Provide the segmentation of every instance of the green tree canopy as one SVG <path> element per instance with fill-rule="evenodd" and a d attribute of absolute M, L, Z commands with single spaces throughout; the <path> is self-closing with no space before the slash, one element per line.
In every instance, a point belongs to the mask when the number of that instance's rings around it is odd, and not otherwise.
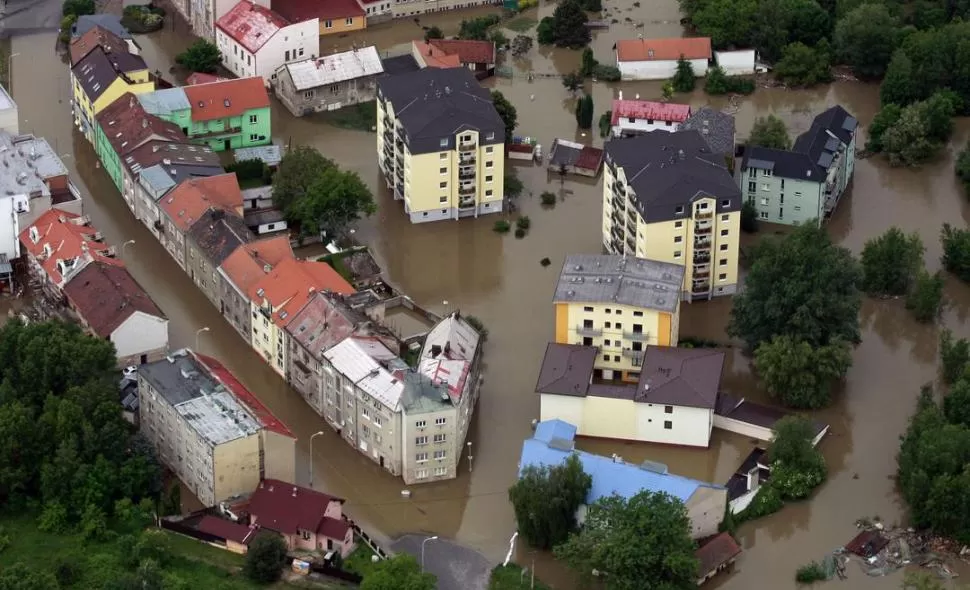
<path fill-rule="evenodd" d="M 842 63 L 849 65 L 857 76 L 864 78 L 879 78 L 884 74 L 897 46 L 899 25 L 898 19 L 892 15 L 886 5 L 879 3 L 867 3 L 859 6 L 847 14 L 835 25 L 834 42 L 837 54 Z"/>
<path fill-rule="evenodd" d="M 537 42 L 541 45 L 551 45 L 556 43 L 555 22 L 554 17 L 548 16 L 541 19 L 536 29 L 537 37 Z"/>
<path fill-rule="evenodd" d="M 762 342 L 755 351 L 755 366 L 768 391 L 779 399 L 787 406 L 795 408 L 819 408 L 828 405 L 831 399 L 831 391 L 834 381 L 843 377 L 851 364 L 851 357 L 848 345 L 840 341 L 814 347 L 806 341 L 799 341 L 788 335 L 779 335 L 768 341 Z"/>
<path fill-rule="evenodd" d="M 905 106 L 917 100 L 920 94 L 920 90 L 916 85 L 916 81 L 913 70 L 913 64 L 911 59 L 904 50 L 898 49 L 894 53 L 886 71 L 885 76 L 880 86 L 880 100 L 883 105 L 893 105 Z"/>
<path fill-rule="evenodd" d="M 553 42 L 559 47 L 565 47 L 576 49 L 583 47 L 591 41 L 591 34 L 589 29 L 586 25 L 588 18 L 582 7 L 577 0 L 563 0 L 556 8 L 553 14 L 551 25 Z M 543 43 L 541 35 L 538 42 Z"/>
<path fill-rule="evenodd" d="M 486 40 L 488 37 L 489 29 L 500 22 L 500 16 L 492 14 L 461 21 L 460 27 L 457 38 L 467 40 Z"/>
<path fill-rule="evenodd" d="M 970 142 L 963 147 L 959 154 L 955 166 L 955 174 L 962 184 L 966 195 L 970 196 Z"/>
<path fill-rule="evenodd" d="M 580 70 L 579 74 L 583 77 L 587 77 L 592 75 L 598 63 L 594 56 L 592 48 L 586 46 L 582 53 Z"/>
<path fill-rule="evenodd" d="M 176 56 L 176 63 L 193 72 L 208 73 L 215 73 L 221 62 L 221 53 L 215 44 L 204 39 L 198 39 L 184 51 Z"/>
<path fill-rule="evenodd" d="M 941 371 L 944 383 L 953 384 L 965 374 L 970 358 L 970 341 L 964 338 L 954 340 L 952 332 L 948 329 L 943 329 L 940 334 L 940 349 Z"/>
<path fill-rule="evenodd" d="M 687 590 L 696 588 L 699 564 L 694 554 L 696 547 L 691 537 L 691 526 L 686 509 L 680 501 L 666 494 L 643 491 L 628 500 L 616 495 L 600 499 L 590 506 L 583 528 L 555 549 L 555 555 L 587 578 L 595 569 L 603 573 L 608 590 Z"/>
<path fill-rule="evenodd" d="M 944 279 L 942 273 L 938 271 L 932 274 L 928 273 L 925 269 L 921 269 L 917 275 L 912 288 L 907 297 L 906 306 L 918 321 L 926 323 L 934 321 L 940 314 L 943 302 Z"/>
<path fill-rule="evenodd" d="M 807 497 L 813 489 L 823 482 L 827 474 L 827 469 L 824 458 L 820 452 L 812 443 L 816 430 L 806 417 L 792 415 L 779 420 L 774 427 L 774 435 L 767 451 L 767 459 L 771 465 L 772 475 L 770 485 L 777 490 L 783 499 L 797 500 Z"/>
<path fill-rule="evenodd" d="M 433 39 L 443 39 L 444 35 L 441 29 L 437 25 L 433 25 L 425 30 L 424 40 L 427 42 Z"/>
<path fill-rule="evenodd" d="M 594 115 L 594 105 L 592 96 L 589 94 L 586 94 L 577 101 L 575 114 L 578 127 L 581 129 L 591 129 Z"/>
<path fill-rule="evenodd" d="M 260 584 L 269 584 L 278 580 L 281 576 L 287 553 L 287 547 L 282 537 L 275 533 L 266 531 L 259 534 L 249 545 L 243 570 L 244 575 L 251 580 Z"/>
<path fill-rule="evenodd" d="M 859 340 L 859 313 L 861 298 L 858 286 L 862 276 L 859 266 L 848 250 L 833 244 L 827 232 L 813 223 L 797 227 L 791 234 L 781 239 L 764 241 L 754 252 L 754 261 L 741 294 L 735 297 L 729 329 L 731 335 L 742 338 L 752 350 L 777 335 L 787 335 L 816 347 L 839 341 L 853 343 Z"/>
<path fill-rule="evenodd" d="M 592 485 L 592 478 L 584 472 L 581 463 L 575 455 L 571 455 L 562 465 L 537 467 L 533 466 L 526 467 L 518 480 L 510 488 L 508 494 L 515 513 L 518 531 L 531 546 L 548 550 L 565 541 L 577 527 L 576 515 L 579 508 L 584 503 Z"/>
<path fill-rule="evenodd" d="M 505 139 L 506 143 L 511 143 L 514 130 L 517 125 L 517 112 L 515 107 L 504 96 L 500 91 L 492 90 L 491 94 L 493 105 L 503 121 L 505 128 Z"/>
<path fill-rule="evenodd" d="M 896 104 L 891 103 L 884 105 L 875 116 L 868 130 L 868 137 L 866 145 L 866 150 L 877 153 L 883 151 L 884 147 L 883 141 L 883 137 L 886 131 L 898 122 L 902 113 L 902 108 Z"/>
<path fill-rule="evenodd" d="M 810 87 L 821 83 L 830 82 L 832 78 L 830 68 L 830 57 L 828 50 L 827 43 L 821 42 L 814 48 L 797 42 L 788 45 L 784 48 L 781 60 L 775 64 L 773 72 L 776 78 L 790 86 Z"/>
<path fill-rule="evenodd" d="M 62 6 L 62 16 L 66 17 L 71 16 L 77 17 L 85 15 L 91 15 L 96 13 L 96 4 L 94 0 L 65 0 Z"/>
<path fill-rule="evenodd" d="M 774 115 L 767 115 L 769 116 L 757 118 L 748 139 L 747 144 L 753 146 L 758 146 L 786 150 L 790 148 L 791 142 L 785 124 L 781 119 Z"/>
<path fill-rule="evenodd" d="M 432 574 L 421 571 L 420 565 L 414 557 L 403 552 L 393 557 L 377 562 L 367 573 L 360 585 L 360 590 L 434 590 L 436 586 L 436 577 Z"/>
<path fill-rule="evenodd" d="M 870 294 L 881 295 L 903 295 L 907 293 L 921 268 L 924 249 L 922 241 L 917 233 L 907 235 L 895 225 L 882 234 L 867 241 L 861 254 L 861 262 L 863 273 L 863 289 Z"/>
<path fill-rule="evenodd" d="M 944 224 L 941 233 L 941 241 L 943 248 L 942 264 L 947 271 L 954 274 L 963 282 L 970 282 L 970 230 L 955 228 L 949 224 Z"/>
<path fill-rule="evenodd" d="M 678 59 L 675 73 L 671 81 L 675 91 L 682 93 L 692 92 L 696 85 L 696 79 L 691 62 L 685 59 L 683 55 Z"/>

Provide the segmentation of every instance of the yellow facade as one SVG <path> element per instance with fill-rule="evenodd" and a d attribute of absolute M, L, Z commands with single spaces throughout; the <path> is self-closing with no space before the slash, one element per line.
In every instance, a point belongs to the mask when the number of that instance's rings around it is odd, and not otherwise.
<path fill-rule="evenodd" d="M 233 496 L 250 493 L 257 487 L 260 481 L 260 455 L 259 434 L 255 433 L 246 437 L 241 437 L 214 447 L 212 460 L 214 501 L 218 502 Z"/>
<path fill-rule="evenodd" d="M 366 16 L 362 15 L 354 15 L 345 17 L 326 20 L 321 19 L 319 25 L 320 36 L 346 33 L 366 29 Z"/>
<path fill-rule="evenodd" d="M 94 142 L 94 124 L 95 118 L 101 111 L 127 92 L 138 94 L 155 91 L 154 82 L 150 79 L 149 71 L 146 69 L 129 72 L 124 75 L 118 74 L 106 89 L 93 101 L 89 98 L 72 72 L 71 76 L 72 92 L 74 100 L 76 123 L 81 123 L 79 117 L 83 117 L 85 124 L 85 136 L 89 141 Z"/>
<path fill-rule="evenodd" d="M 603 243 L 609 251 L 683 265 L 685 269 L 682 297 L 688 300 L 735 293 L 737 288 L 738 274 L 740 226 L 740 210 L 718 214 L 716 196 L 700 195 L 684 205 L 682 218 L 650 223 L 645 222 L 634 205 L 635 196 L 627 181 L 622 167 L 617 167 L 615 177 L 607 165 L 604 176 L 603 221 Z M 623 186 L 624 190 L 616 190 L 615 185 Z"/>
<path fill-rule="evenodd" d="M 271 320 L 266 317 L 258 304 L 254 302 L 250 304 L 253 319 L 251 323 L 251 345 L 278 374 L 285 376 L 286 358 L 287 354 L 285 336 L 285 331 L 281 329 Z"/>
<path fill-rule="evenodd" d="M 643 353 L 648 345 L 661 346 L 675 345 L 678 340 L 680 304 L 679 300 L 673 313 L 612 303 L 595 303 L 573 302 L 556 304 L 556 343 L 575 344 L 599 347 L 600 352 L 594 365 L 596 369 L 605 369 L 620 372 L 622 377 L 629 380 L 637 378 L 642 365 Z"/>

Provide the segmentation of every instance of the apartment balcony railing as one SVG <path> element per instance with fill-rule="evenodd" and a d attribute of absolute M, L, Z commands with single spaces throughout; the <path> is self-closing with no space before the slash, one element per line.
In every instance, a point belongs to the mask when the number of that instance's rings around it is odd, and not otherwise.
<path fill-rule="evenodd" d="M 695 266 L 701 264 L 706 264 L 710 262 L 711 258 L 709 254 L 695 254 L 693 258 L 693 262 Z"/>
<path fill-rule="evenodd" d="M 694 231 L 695 235 L 700 236 L 706 236 L 710 234 L 713 228 L 712 222 L 703 222 L 701 223 L 696 223 Z"/>
<path fill-rule="evenodd" d="M 458 209 L 461 210 L 473 209 L 476 205 L 474 198 L 460 198 L 458 204 Z"/>
<path fill-rule="evenodd" d="M 611 239 L 609 243 L 611 247 L 611 252 L 615 254 L 620 254 L 624 253 L 624 250 L 622 241 L 614 236 L 612 240 Z"/>
<path fill-rule="evenodd" d="M 640 365 L 642 362 L 644 351 L 640 350 L 624 349 L 621 354 L 625 358 L 631 359 L 633 365 Z"/>
<path fill-rule="evenodd" d="M 702 279 L 709 279 L 710 275 L 710 271 L 709 267 L 702 270 L 695 269 L 692 274 L 695 280 Z"/>
<path fill-rule="evenodd" d="M 621 195 L 625 195 L 626 187 L 622 183 L 618 182 L 614 182 L 612 186 L 612 190 L 617 194 Z"/>
<path fill-rule="evenodd" d="M 622 229 L 622 225 L 613 224 L 611 228 L 611 232 L 614 238 L 622 242 L 625 238 L 624 233 Z"/>
<path fill-rule="evenodd" d="M 464 195 L 474 195 L 476 191 L 476 187 L 473 185 L 468 186 L 461 186 L 458 190 L 459 194 Z"/>
<path fill-rule="evenodd" d="M 458 177 L 463 180 L 467 179 L 471 180 L 475 178 L 475 173 L 474 169 L 467 170 L 460 169 L 459 172 Z"/>
<path fill-rule="evenodd" d="M 626 330 L 623 334 L 623 338 L 628 340 L 640 342 L 645 342 L 649 340 L 650 336 L 649 332 L 644 332 L 642 331 L 638 332 L 634 331 L 626 332 Z"/>
<path fill-rule="evenodd" d="M 404 143 L 401 139 L 397 139 L 395 142 L 395 146 L 396 150 L 401 151 L 405 150 L 404 149 Z"/>
<path fill-rule="evenodd" d="M 626 221 L 626 225 L 627 231 L 631 234 L 636 234 L 636 221 L 628 217 Z"/>
<path fill-rule="evenodd" d="M 403 178 L 404 176 L 403 171 L 403 167 L 399 166 L 395 168 L 395 174 L 398 180 L 403 182 Z"/>
<path fill-rule="evenodd" d="M 636 249 L 636 247 L 635 238 L 632 236 L 628 236 L 625 243 L 627 247 L 630 252 L 635 253 Z"/>
<path fill-rule="evenodd" d="M 692 285 L 692 293 L 706 292 L 710 291 L 710 281 L 706 280 L 699 281 L 695 280 Z"/>
<path fill-rule="evenodd" d="M 621 211 L 619 212 L 625 211 L 625 207 L 626 203 L 624 199 L 615 195 L 610 201 L 612 208 L 616 211 Z"/>
<path fill-rule="evenodd" d="M 385 130 L 383 134 L 386 143 L 389 142 L 393 141 L 393 128 L 389 127 L 385 127 Z"/>
<path fill-rule="evenodd" d="M 458 145 L 459 152 L 471 152 L 477 150 L 477 145 L 473 142 L 463 142 Z"/>
<path fill-rule="evenodd" d="M 590 326 L 578 325 L 576 328 L 576 333 L 581 336 L 598 337 L 602 335 L 602 329 L 598 329 Z"/>
<path fill-rule="evenodd" d="M 232 135 L 241 133 L 242 129 L 241 127 L 227 127 L 221 130 L 215 130 L 199 133 L 191 133 L 189 137 L 196 138 L 209 138 L 227 135 Z"/>
<path fill-rule="evenodd" d="M 699 220 L 710 219 L 713 217 L 713 212 L 708 210 L 709 211 L 697 211 L 694 216 L 694 218 Z"/>
<path fill-rule="evenodd" d="M 712 242 L 710 238 L 700 237 L 696 237 L 694 243 L 694 251 L 709 251 L 711 247 Z"/>
<path fill-rule="evenodd" d="M 459 153 L 460 161 L 463 164 L 470 164 L 475 162 L 476 158 L 476 154 L 475 150 L 470 152 Z"/>

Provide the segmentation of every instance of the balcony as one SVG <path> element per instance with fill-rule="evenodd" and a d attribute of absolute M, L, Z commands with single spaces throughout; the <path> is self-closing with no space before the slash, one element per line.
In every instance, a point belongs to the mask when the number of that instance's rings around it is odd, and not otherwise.
<path fill-rule="evenodd" d="M 404 143 L 401 139 L 397 139 L 395 142 L 395 146 L 396 150 L 401 151 L 403 152 L 404 148 Z"/>
<path fill-rule="evenodd" d="M 621 196 L 625 196 L 625 186 L 618 182 L 613 182 L 612 189 L 614 193 Z"/>
<path fill-rule="evenodd" d="M 476 205 L 474 198 L 460 198 L 458 204 L 458 209 L 463 210 L 474 209 Z"/>
<path fill-rule="evenodd" d="M 460 163 L 463 164 L 473 164 L 476 160 L 476 154 L 475 150 L 470 152 L 459 153 Z"/>
<path fill-rule="evenodd" d="M 393 141 L 393 127 L 389 127 L 385 125 L 385 130 L 383 134 L 383 136 L 385 140 L 385 142 L 389 142 Z"/>
<path fill-rule="evenodd" d="M 710 262 L 711 258 L 710 254 L 694 254 L 693 261 L 694 265 L 706 264 Z"/>
<path fill-rule="evenodd" d="M 694 241 L 694 248 L 695 252 L 700 251 L 709 251 L 711 247 L 712 242 L 710 238 L 702 237 L 696 237 Z"/>
<path fill-rule="evenodd" d="M 637 365 L 641 365 L 643 359 L 644 351 L 641 350 L 623 349 L 621 354 L 625 358 L 631 359 L 632 364 Z"/>
<path fill-rule="evenodd" d="M 694 215 L 695 220 L 703 220 L 712 219 L 713 215 L 713 211 L 707 210 L 703 211 L 697 210 Z"/>
<path fill-rule="evenodd" d="M 609 241 L 609 248 L 611 252 L 615 254 L 621 254 L 625 252 L 623 246 L 622 241 L 614 237 L 613 239 Z"/>
<path fill-rule="evenodd" d="M 707 222 L 700 222 L 695 224 L 694 232 L 696 236 L 709 236 L 713 228 L 713 223 L 709 221 Z"/>
<path fill-rule="evenodd" d="M 706 266 L 699 269 L 695 268 L 692 274 L 694 280 L 706 280 L 710 278 L 710 266 Z"/>
<path fill-rule="evenodd" d="M 610 201 L 611 205 L 615 211 L 624 211 L 626 203 L 624 199 L 620 197 L 615 196 Z"/>
<path fill-rule="evenodd" d="M 626 224 L 627 231 L 631 234 L 636 235 L 636 221 L 628 217 Z"/>
<path fill-rule="evenodd" d="M 581 336 L 593 337 L 597 337 L 602 336 L 602 329 L 597 329 L 591 326 L 578 325 L 576 328 L 576 333 Z"/>
<path fill-rule="evenodd" d="M 458 176 L 460 180 L 473 180 L 476 174 L 474 168 L 466 170 L 467 169 L 459 169 Z"/>
<path fill-rule="evenodd" d="M 404 178 L 403 171 L 403 167 L 399 166 L 395 168 L 395 176 L 397 177 L 398 181 L 403 182 Z"/>
<path fill-rule="evenodd" d="M 473 184 L 469 186 L 463 186 L 459 187 L 458 192 L 461 195 L 474 195 L 476 191 L 476 188 Z"/>
<path fill-rule="evenodd" d="M 477 145 L 473 142 L 463 142 L 458 145 L 458 151 L 464 153 L 477 151 Z"/>
<path fill-rule="evenodd" d="M 649 340 L 650 336 L 649 332 L 639 331 L 640 332 L 634 331 L 628 332 L 624 330 L 623 335 L 623 339 L 639 342 L 645 342 Z M 641 353 L 643 351 L 636 351 Z"/>
<path fill-rule="evenodd" d="M 242 131 L 242 127 L 227 127 L 221 130 L 211 130 L 206 132 L 196 133 L 191 133 L 190 138 L 210 138 L 228 135 L 240 134 Z"/>
<path fill-rule="evenodd" d="M 708 293 L 710 290 L 710 282 L 706 280 L 700 281 L 694 280 L 691 291 L 693 294 L 704 293 Z"/>
<path fill-rule="evenodd" d="M 626 245 L 631 254 L 635 254 L 636 248 L 635 238 L 631 235 L 626 238 Z"/>
<path fill-rule="evenodd" d="M 611 233 L 615 239 L 622 242 L 625 237 L 621 225 L 614 224 L 611 229 Z"/>
<path fill-rule="evenodd" d="M 396 163 L 401 167 L 403 168 L 404 162 L 404 158 L 402 153 L 396 153 L 395 156 Z"/>

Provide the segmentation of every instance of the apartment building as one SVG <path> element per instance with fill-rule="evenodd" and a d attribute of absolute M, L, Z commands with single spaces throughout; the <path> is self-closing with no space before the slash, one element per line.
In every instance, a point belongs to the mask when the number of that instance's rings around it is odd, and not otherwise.
<path fill-rule="evenodd" d="M 578 344 L 600 348 L 595 364 L 598 377 L 636 382 L 639 378 L 644 355 L 648 346 L 677 346 L 680 315 L 680 291 L 685 270 L 682 265 L 619 255 L 584 255 L 568 255 L 562 269 L 553 298 L 556 316 L 555 342 L 561 344 Z"/>
<path fill-rule="evenodd" d="M 222 292 L 219 269 L 223 262 L 240 246 L 253 241 L 254 237 L 242 217 L 227 213 L 224 209 L 211 208 L 199 220 L 192 225 L 186 236 L 186 270 L 193 282 L 203 292 L 213 305 L 219 307 Z"/>
<path fill-rule="evenodd" d="M 169 253 L 184 270 L 188 269 L 187 237 L 191 228 L 211 209 L 220 209 L 241 218 L 243 210 L 242 195 L 234 173 L 229 173 L 203 178 L 191 179 L 183 182 L 165 196 L 159 203 L 161 222 L 160 241 Z"/>
<path fill-rule="evenodd" d="M 397 18 L 417 16 L 430 13 L 465 8 L 480 7 L 498 5 L 502 3 L 494 0 L 402 0 L 399 2 L 395 1 L 390 7 L 393 17 Z"/>
<path fill-rule="evenodd" d="M 140 430 L 156 448 L 159 459 L 208 507 L 233 496 L 251 492 L 265 476 L 293 482 L 294 478 L 295 452 L 295 437 L 244 388 L 216 361 L 183 348 L 162 360 L 143 365 L 138 372 Z M 262 434 L 264 430 L 270 431 L 269 437 Z"/>
<path fill-rule="evenodd" d="M 379 166 L 396 200 L 402 200 L 412 223 L 471 217 L 503 211 L 504 198 L 504 154 L 505 126 L 491 102 L 490 92 L 479 85 L 472 71 L 461 67 L 448 69 L 430 68 L 378 80 L 377 121 L 377 150 Z"/>
<path fill-rule="evenodd" d="M 687 301 L 732 294 L 737 291 L 741 196 L 737 185 L 727 168 L 723 154 L 714 154 L 698 130 L 670 132 L 653 132 L 635 137 L 609 140 L 605 146 L 606 157 L 603 206 L 603 244 L 608 252 L 681 265 L 685 268 L 680 296 Z"/>
<path fill-rule="evenodd" d="M 15 241 L 21 229 L 34 223 L 40 216 L 54 207 L 69 214 L 82 215 L 82 199 L 78 190 L 70 179 L 67 168 L 47 140 L 27 134 L 21 135 L 0 131 L 0 199 L 11 202 L 8 207 L 11 211 L 9 234 L 3 236 L 4 242 L 15 248 L 10 242 Z M 9 252 L 10 248 L 5 246 L 5 251 Z"/>
<path fill-rule="evenodd" d="M 30 225 L 21 231 L 19 237 L 21 251 L 26 255 L 28 272 L 40 282 L 44 291 L 53 299 L 60 299 L 63 287 L 78 271 L 91 261 L 102 261 L 121 264 L 114 257 L 116 253 L 115 248 L 105 243 L 101 232 L 92 227 L 88 217 L 53 208 L 42 214 Z"/>
<path fill-rule="evenodd" d="M 218 269 L 220 298 L 218 306 L 222 314 L 244 339 L 248 344 L 252 340 L 251 305 L 248 294 L 257 282 L 285 259 L 294 258 L 287 234 L 255 241 L 241 245 L 224 260 Z"/>
<path fill-rule="evenodd" d="M 140 56 L 121 50 L 106 51 L 102 46 L 97 46 L 88 53 L 71 68 L 72 108 L 75 124 L 89 142 L 94 143 L 95 136 L 96 116 L 105 108 L 126 93 L 139 94 L 154 91 L 154 81 L 151 77 L 146 63 Z"/>
<path fill-rule="evenodd" d="M 744 191 L 744 198 L 756 208 L 760 219 L 767 222 L 792 225 L 810 222 L 820 223 L 834 211 L 853 178 L 858 121 L 841 106 L 834 106 L 816 116 L 809 130 L 797 137 L 790 151 L 753 146 L 746 149 L 739 177 L 741 187 Z"/>
<path fill-rule="evenodd" d="M 378 77 L 385 73 L 380 55 L 374 45 L 290 63 L 280 67 L 274 75 L 274 93 L 293 115 L 298 117 L 315 112 L 330 111 L 352 105 L 375 100 Z"/>

